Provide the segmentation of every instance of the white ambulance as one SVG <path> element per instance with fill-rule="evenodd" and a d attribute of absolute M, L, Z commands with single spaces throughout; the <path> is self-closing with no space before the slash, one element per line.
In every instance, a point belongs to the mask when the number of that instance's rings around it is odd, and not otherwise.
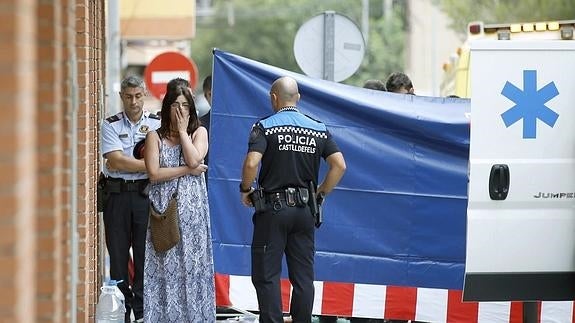
<path fill-rule="evenodd" d="M 498 301 L 575 300 L 575 41 L 547 40 L 531 41 L 510 41 L 484 40 L 471 43 L 471 84 L 473 96 L 471 101 L 470 173 L 468 197 L 466 263 L 463 300 L 484 301 Z"/>

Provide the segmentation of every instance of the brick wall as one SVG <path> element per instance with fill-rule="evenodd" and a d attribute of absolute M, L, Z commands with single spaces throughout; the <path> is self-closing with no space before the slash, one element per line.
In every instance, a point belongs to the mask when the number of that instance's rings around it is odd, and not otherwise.
<path fill-rule="evenodd" d="M 2 96 L 0 107 L 5 114 L 0 120 L 0 200 L 4 212 L 0 213 L 0 319 L 7 322 L 66 322 L 75 313 L 78 322 L 92 322 L 100 283 L 98 254 L 99 238 L 98 215 L 95 209 L 95 185 L 98 168 L 98 122 L 103 103 L 105 42 L 105 0 L 3 0 L 0 6 L 0 40 L 3 44 L 0 53 L 0 92 Z M 78 281 L 76 287 L 72 285 L 72 264 L 77 264 Z M 77 165 L 77 183 L 72 187 L 73 165 Z M 75 309 L 71 304 L 72 290 L 77 296 Z M 72 230 L 73 219 L 77 220 L 77 226 Z"/>
<path fill-rule="evenodd" d="M 93 317 L 97 300 L 99 283 L 98 278 L 98 218 L 95 206 L 96 202 L 96 195 L 95 184 L 97 180 L 98 162 L 98 129 L 99 111 L 104 99 L 104 59 L 105 55 L 104 36 L 104 1 L 78 0 L 76 6 L 76 44 L 78 75 L 78 130 L 85 130 L 78 132 L 78 185 L 77 189 L 78 197 L 79 268 L 79 277 L 82 284 L 78 286 L 78 322 L 86 322 Z"/>
<path fill-rule="evenodd" d="M 63 18 L 62 8 L 59 3 L 50 1 L 38 1 L 36 10 L 37 20 L 37 94 L 38 104 L 36 124 L 38 125 L 36 137 L 37 165 L 38 186 L 36 205 L 36 238 L 37 248 L 36 259 L 38 263 L 36 270 L 37 288 L 36 292 L 37 308 L 36 322 L 64 322 L 64 306 L 66 289 L 66 258 L 67 250 L 65 245 L 67 237 L 66 223 L 63 203 L 67 202 L 62 194 L 65 185 L 64 180 L 64 148 L 64 138 L 67 132 L 64 128 L 64 120 L 66 105 L 64 89 L 65 71 L 62 67 L 65 63 L 64 59 L 66 34 L 65 33 L 66 24 Z"/>
<path fill-rule="evenodd" d="M 34 202 L 37 189 L 36 156 L 35 144 L 37 127 L 35 122 L 37 110 L 36 85 L 36 39 L 35 2 L 31 0 L 3 0 L 0 6 L 0 39 L 2 46 L 0 53 L 0 109 L 5 114 L 0 120 L 0 201 L 3 211 L 0 215 L 0 317 L 7 322 L 33 322 L 30 312 L 36 305 L 34 268 L 36 268 L 35 249 L 35 214 Z"/>

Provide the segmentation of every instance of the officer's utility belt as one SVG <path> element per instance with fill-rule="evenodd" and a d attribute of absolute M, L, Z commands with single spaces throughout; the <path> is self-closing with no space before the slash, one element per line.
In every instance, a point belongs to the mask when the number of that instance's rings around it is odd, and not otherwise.
<path fill-rule="evenodd" d="M 108 177 L 106 181 L 105 190 L 112 193 L 127 192 L 142 192 L 147 185 L 149 181 L 148 179 L 126 180 L 120 178 L 116 178 Z"/>
<path fill-rule="evenodd" d="M 307 188 L 297 187 L 289 187 L 283 190 L 270 192 L 259 189 L 254 191 L 250 196 L 256 212 L 261 212 L 271 209 L 278 211 L 285 207 L 302 207 L 307 206 L 309 199 L 309 191 Z"/>

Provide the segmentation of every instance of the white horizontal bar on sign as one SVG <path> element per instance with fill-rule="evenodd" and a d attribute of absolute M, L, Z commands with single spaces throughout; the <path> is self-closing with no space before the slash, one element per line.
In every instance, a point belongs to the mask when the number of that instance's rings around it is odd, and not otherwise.
<path fill-rule="evenodd" d="M 239 308 L 245 310 L 258 310 L 257 294 L 251 280 L 251 276 L 240 276 L 230 275 L 230 288 L 229 295 L 230 301 L 234 307 Z"/>
<path fill-rule="evenodd" d="M 541 313 L 540 322 L 573 322 L 573 301 L 543 301 L 541 307 Z"/>
<path fill-rule="evenodd" d="M 417 288 L 416 317 L 416 321 L 433 322 L 447 322 L 448 298 L 448 290 L 443 289 Z"/>
<path fill-rule="evenodd" d="M 190 72 L 185 70 L 181 70 L 177 71 L 160 71 L 152 72 L 151 75 L 151 80 L 153 84 L 163 84 L 167 83 L 171 80 L 177 78 L 181 78 L 187 80 L 189 83 L 190 79 Z"/>
<path fill-rule="evenodd" d="M 511 302 L 479 302 L 478 309 L 478 314 L 477 323 L 509 323 L 511 315 Z"/>
<path fill-rule="evenodd" d="M 382 285 L 360 284 L 358 283 L 354 285 L 353 310 L 352 317 L 361 317 L 381 319 L 384 318 L 386 299 L 387 286 Z"/>
<path fill-rule="evenodd" d="M 323 314 L 322 312 L 323 292 L 323 282 L 319 281 L 314 281 L 314 289 L 315 289 L 313 305 L 312 312 L 312 314 L 319 315 Z"/>

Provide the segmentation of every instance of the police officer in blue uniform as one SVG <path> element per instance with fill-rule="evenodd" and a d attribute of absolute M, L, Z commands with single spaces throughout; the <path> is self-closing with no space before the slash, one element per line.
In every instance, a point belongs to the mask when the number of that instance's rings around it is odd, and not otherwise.
<path fill-rule="evenodd" d="M 130 322 L 130 313 L 132 309 L 137 322 L 143 318 L 143 279 L 145 244 L 149 213 L 149 204 L 148 197 L 142 192 L 148 183 L 148 177 L 143 159 L 135 159 L 134 154 L 134 148 L 137 143 L 144 140 L 148 131 L 156 130 L 160 125 L 160 120 L 158 116 L 143 109 L 145 97 L 147 93 L 144 81 L 137 76 L 129 76 L 122 81 L 120 95 L 123 106 L 123 111 L 106 119 L 101 125 L 101 152 L 106 161 L 103 172 L 106 177 L 104 189 L 108 196 L 104 206 L 103 215 L 107 248 L 110 256 L 110 278 L 123 281 L 119 286 L 126 299 L 126 322 Z M 128 271 L 129 251 L 132 247 L 135 273 L 133 284 L 130 289 Z"/>
<path fill-rule="evenodd" d="M 270 94 L 271 104 L 275 114 L 259 120 L 251 129 L 248 152 L 243 165 L 240 189 L 242 203 L 247 206 L 256 206 L 256 211 L 253 217 L 254 229 L 252 243 L 252 281 L 257 293 L 260 314 L 259 321 L 263 323 L 272 322 L 283 322 L 280 280 L 282 257 L 285 252 L 290 280 L 293 288 L 290 310 L 293 322 L 311 322 L 314 293 L 314 246 L 315 220 L 310 207 L 310 199 L 316 199 L 312 192 L 317 189 L 317 195 L 324 195 L 330 193 L 344 174 L 346 166 L 343 156 L 324 124 L 299 112 L 296 105 L 300 97 L 297 83 L 292 77 L 281 77 L 272 84 Z M 317 187 L 320 162 L 322 158 L 327 162 L 328 170 L 322 182 Z M 261 162 L 261 166 L 258 178 L 258 189 L 251 187 Z"/>

